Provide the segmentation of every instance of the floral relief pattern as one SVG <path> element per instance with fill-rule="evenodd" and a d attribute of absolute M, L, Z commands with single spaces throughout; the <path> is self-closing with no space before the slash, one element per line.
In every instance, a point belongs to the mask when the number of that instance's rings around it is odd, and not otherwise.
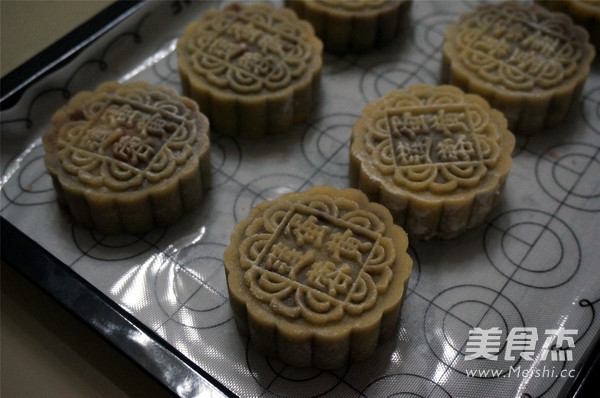
<path fill-rule="evenodd" d="M 327 324 L 339 321 L 347 314 L 357 316 L 374 307 L 379 295 L 385 294 L 393 276 L 392 270 L 396 257 L 394 248 L 383 223 L 365 210 L 358 208 L 355 202 L 322 196 L 305 203 L 278 202 L 267 209 L 262 217 L 256 219 L 246 228 L 245 237 L 239 249 L 245 282 L 253 296 L 258 300 L 268 305 L 271 311 L 289 318 L 302 318 L 311 324 Z"/>
<path fill-rule="evenodd" d="M 457 59 L 469 70 L 491 84 L 504 86 L 510 90 L 529 92 L 537 88 L 548 89 L 557 86 L 576 73 L 578 64 L 583 54 L 580 39 L 572 28 L 572 22 L 565 16 L 558 18 L 555 14 L 551 16 L 542 8 L 529 8 L 515 4 L 509 6 L 489 6 L 468 15 L 458 23 L 456 38 L 453 43 L 460 55 Z"/>
<path fill-rule="evenodd" d="M 194 120 L 192 112 L 161 93 L 144 90 L 130 90 L 125 93 L 103 94 L 90 98 L 82 108 L 82 116 L 66 123 L 59 133 L 58 141 L 59 157 L 64 170 L 85 185 L 96 187 L 105 187 L 112 190 L 121 191 L 138 187 L 145 183 L 155 184 L 172 175 L 178 167 L 186 162 L 192 155 L 194 146 L 199 138 L 192 133 Z"/>
<path fill-rule="evenodd" d="M 492 124 L 486 111 L 480 104 L 467 101 L 462 93 L 447 90 L 440 94 L 414 87 L 407 90 L 393 92 L 371 106 L 372 118 L 365 118 L 364 132 L 364 148 L 378 172 L 397 186 L 407 188 L 413 191 L 429 191 L 435 193 L 449 193 L 461 188 L 470 188 L 476 186 L 496 164 L 500 156 L 499 137 L 497 128 Z"/>
<path fill-rule="evenodd" d="M 303 22 L 299 21 L 289 10 L 275 10 L 265 5 L 258 4 L 252 7 L 242 7 L 238 10 L 227 12 L 207 12 L 194 26 L 194 33 L 187 43 L 187 48 L 194 71 L 211 85 L 223 90 L 228 89 L 240 94 L 259 93 L 264 91 L 271 92 L 285 89 L 292 82 L 301 78 L 310 71 L 308 67 L 315 55 L 311 46 L 307 44 L 305 38 L 308 32 Z"/>

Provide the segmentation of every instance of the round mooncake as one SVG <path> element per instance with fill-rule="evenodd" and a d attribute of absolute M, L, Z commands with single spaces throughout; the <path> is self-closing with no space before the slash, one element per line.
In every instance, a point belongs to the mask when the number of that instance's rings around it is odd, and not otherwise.
<path fill-rule="evenodd" d="M 45 163 L 53 182 L 60 203 L 66 207 L 76 222 L 106 233 L 140 233 L 158 226 L 165 226 L 172 223 L 201 202 L 204 192 L 210 186 L 209 133 L 209 121 L 199 111 L 196 102 L 179 95 L 172 89 L 140 82 L 125 84 L 111 82 L 100 85 L 94 92 L 88 91 L 80 92 L 53 115 L 50 128 L 44 135 Z"/>
<path fill-rule="evenodd" d="M 395 37 L 407 16 L 412 0 L 286 0 L 285 4 L 296 11 L 300 18 L 308 20 L 314 26 L 317 36 L 323 40 L 325 49 L 330 52 L 340 54 L 351 52 L 363 52 L 389 41 Z"/>
<path fill-rule="evenodd" d="M 466 91 L 481 95 L 495 108 L 503 112 L 508 120 L 509 127 L 514 133 L 529 134 L 538 132 L 544 128 L 556 125 L 564 119 L 571 105 L 579 95 L 590 70 L 595 51 L 589 40 L 587 31 L 574 23 L 567 15 L 550 11 L 536 4 L 522 4 L 515 2 L 505 2 L 501 4 L 480 6 L 473 11 L 461 15 L 457 21 L 446 30 L 442 65 L 442 81 L 459 87 Z"/>
<path fill-rule="evenodd" d="M 350 155 L 350 183 L 365 192 L 371 200 L 381 203 L 390 210 L 396 223 L 404 228 L 412 239 L 451 238 L 482 223 L 498 201 L 512 164 L 511 154 L 515 144 L 515 137 L 507 128 L 506 118 L 498 111 L 491 109 L 488 103 L 478 95 L 468 94 L 453 86 L 434 86 L 419 84 L 408 88 L 393 90 L 380 99 L 367 105 L 352 131 Z"/>
<path fill-rule="evenodd" d="M 590 40 L 595 47 L 597 52 L 600 48 L 600 0 L 534 0 L 538 3 L 543 5 L 551 10 L 562 12 L 569 15 L 573 19 L 575 23 L 584 27 L 588 32 L 590 36 Z"/>
<path fill-rule="evenodd" d="M 201 19 L 188 25 L 177 45 L 178 62 L 183 92 L 195 100 L 219 133 L 230 136 L 253 137 L 282 132 L 307 117 L 318 96 L 322 63 L 322 42 L 315 36 L 313 28 L 308 22 L 298 19 L 295 13 L 288 9 L 277 9 L 267 4 L 258 3 L 250 5 L 233 4 L 221 10 L 209 10 L 202 15 Z"/>
<path fill-rule="evenodd" d="M 363 193 L 355 189 L 338 190 L 325 186 L 319 186 L 302 193 L 290 193 L 272 201 L 261 203 L 251 210 L 250 215 L 233 229 L 230 244 L 225 251 L 224 260 L 230 299 L 237 327 L 260 351 L 294 366 L 333 369 L 364 359 L 373 353 L 379 341 L 393 336 L 412 266 L 412 260 L 407 253 L 408 241 L 406 233 L 393 223 L 390 213 L 381 205 L 369 202 Z"/>

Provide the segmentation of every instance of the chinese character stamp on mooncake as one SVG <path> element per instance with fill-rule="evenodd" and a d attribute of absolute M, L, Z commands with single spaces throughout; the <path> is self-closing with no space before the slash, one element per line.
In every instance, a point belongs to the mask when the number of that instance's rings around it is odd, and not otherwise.
<path fill-rule="evenodd" d="M 44 134 L 45 162 L 54 184 L 59 202 L 64 205 L 76 222 L 107 233 L 140 233 L 157 226 L 164 226 L 174 222 L 184 213 L 196 207 L 201 201 L 204 192 L 210 185 L 209 134 L 209 122 L 192 100 L 180 96 L 172 89 L 140 82 L 125 84 L 110 82 L 99 86 L 94 92 L 86 91 L 79 93 L 53 115 L 50 129 Z"/>
<path fill-rule="evenodd" d="M 467 94 L 452 86 L 432 86 L 421 84 L 392 91 L 382 98 L 367 105 L 352 131 L 350 157 L 350 174 L 351 184 L 358 187 L 368 195 L 371 200 L 381 203 L 391 211 L 396 223 L 404 228 L 411 238 L 426 239 L 433 237 L 451 238 L 482 223 L 497 202 L 502 191 L 512 163 L 511 155 L 516 139 L 507 128 L 505 116 L 491 108 L 485 100 L 477 95 Z"/>
<path fill-rule="evenodd" d="M 231 235 L 231 242 L 224 255 L 230 299 L 238 329 L 261 351 L 294 366 L 311 366 L 327 369 L 337 368 L 366 358 L 373 353 L 379 341 L 393 335 L 413 262 L 407 253 L 408 241 L 406 233 L 393 223 L 390 213 L 381 205 L 369 202 L 364 194 L 354 189 L 339 190 L 321 185 L 303 193 L 288 194 L 269 202 L 264 202 L 253 208 L 247 219 L 238 224 Z"/>
<path fill-rule="evenodd" d="M 507 119 L 511 130 L 515 133 L 530 134 L 538 132 L 544 128 L 556 125 L 564 119 L 571 105 L 578 97 L 587 78 L 595 52 L 589 41 L 588 32 L 573 23 L 566 14 L 551 12 L 536 4 L 526 5 L 513 2 L 506 2 L 496 5 L 485 5 L 460 16 L 458 20 L 446 30 L 442 66 L 442 81 L 455 85 L 466 91 L 481 95 L 495 108 L 503 112 Z"/>
<path fill-rule="evenodd" d="M 213 127 L 222 134 L 232 136 L 254 137 L 282 132 L 307 117 L 318 96 L 322 63 L 322 43 L 315 35 L 312 27 L 308 22 L 298 19 L 293 11 L 286 9 L 278 9 L 266 4 L 243 5 L 233 4 L 221 10 L 209 10 L 202 15 L 201 19 L 188 25 L 177 44 L 178 64 L 184 93 L 197 101 L 203 113 L 207 115 Z"/>

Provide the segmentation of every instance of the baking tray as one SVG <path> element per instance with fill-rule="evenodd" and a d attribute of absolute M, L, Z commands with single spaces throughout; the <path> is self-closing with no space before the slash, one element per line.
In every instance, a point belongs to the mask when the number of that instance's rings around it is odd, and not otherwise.
<path fill-rule="evenodd" d="M 221 258 L 232 228 L 255 204 L 287 192 L 305 190 L 317 184 L 348 187 L 348 142 L 351 128 L 365 105 L 394 88 L 419 83 L 438 84 L 444 28 L 460 14 L 479 5 L 474 1 L 416 1 L 412 5 L 410 21 L 398 39 L 383 48 L 358 56 L 324 56 L 323 95 L 310 118 L 286 133 L 266 140 L 237 139 L 211 134 L 213 185 L 201 207 L 175 225 L 140 235 L 107 236 L 73 225 L 59 207 L 44 165 L 40 136 L 48 126 L 50 115 L 73 94 L 108 80 L 141 80 L 180 88 L 174 46 L 184 27 L 208 8 L 222 7 L 230 1 L 119 3 L 79 30 L 71 42 L 39 55 L 37 60 L 2 82 L 2 180 L 1 184 L 2 257 L 178 395 L 303 396 L 351 396 L 374 397 L 405 394 L 424 397 L 506 396 L 545 397 L 577 395 L 597 352 L 600 324 L 596 309 L 600 304 L 599 254 L 596 249 L 600 224 L 600 71 L 597 61 L 577 103 L 566 122 L 537 136 L 518 137 L 511 174 L 501 203 L 485 224 L 453 240 L 412 243 L 409 250 L 415 264 L 395 338 L 381 345 L 373 357 L 361 363 L 332 371 L 293 368 L 259 354 L 237 333 L 232 319 Z M 501 329 L 501 349 L 498 360 L 466 360 L 468 332 L 477 327 Z M 537 329 L 539 336 L 532 359 L 505 360 L 507 333 L 522 327 Z M 571 350 L 555 350 L 556 335 L 545 331 L 562 328 L 574 332 Z M 496 374 L 468 376 L 470 370 L 497 370 Z"/>

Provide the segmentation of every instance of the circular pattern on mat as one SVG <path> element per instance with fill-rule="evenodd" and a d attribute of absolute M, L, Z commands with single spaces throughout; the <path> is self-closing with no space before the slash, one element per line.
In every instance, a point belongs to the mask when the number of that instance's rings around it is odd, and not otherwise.
<path fill-rule="evenodd" d="M 520 312 L 514 303 L 500 292 L 485 286 L 471 285 L 461 285 L 446 289 L 437 295 L 428 305 L 425 316 L 423 326 L 426 339 L 431 351 L 439 360 L 450 368 L 465 375 L 466 371 L 478 366 L 480 362 L 469 360 L 465 360 L 467 340 L 469 336 L 469 331 L 477 327 L 484 329 L 498 328 L 501 332 L 500 343 L 497 360 L 491 361 L 486 361 L 486 369 L 494 369 L 501 372 L 497 375 L 482 378 L 500 377 L 519 361 L 520 357 L 516 356 L 514 360 L 505 360 L 504 354 L 505 342 L 508 331 L 515 327 L 524 327 L 524 321 Z"/>
<path fill-rule="evenodd" d="M 526 286 L 536 288 L 550 288 L 559 286 L 569 281 L 577 271 L 580 265 L 581 257 L 581 251 L 578 240 L 569 225 L 556 216 L 546 212 L 530 209 L 522 209 L 505 212 L 493 219 L 486 229 L 484 235 L 484 250 L 492 265 L 502 274 L 513 282 Z"/>
<path fill-rule="evenodd" d="M 543 190 L 551 197 L 563 205 L 577 210 L 595 212 L 600 210 L 600 184 L 598 183 L 600 174 L 600 147 L 586 143 L 566 143 L 553 146 L 545 150 L 543 154 L 539 156 L 536 165 L 536 177 Z"/>

